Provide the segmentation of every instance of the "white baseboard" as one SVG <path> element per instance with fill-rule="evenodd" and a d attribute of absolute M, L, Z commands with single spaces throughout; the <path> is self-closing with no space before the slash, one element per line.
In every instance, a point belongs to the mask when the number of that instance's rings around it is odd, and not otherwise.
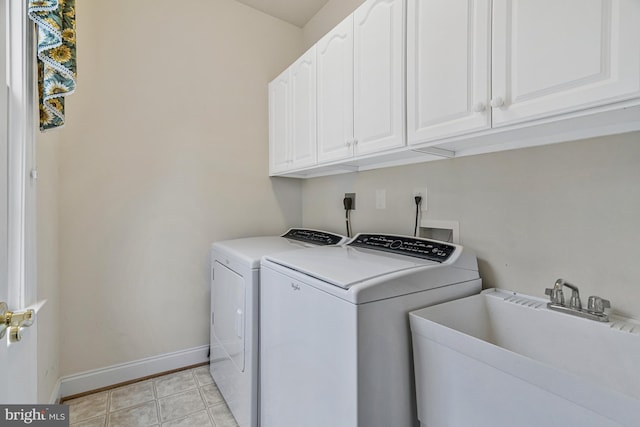
<path fill-rule="evenodd" d="M 61 397 L 70 396 L 129 381 L 188 366 L 208 362 L 209 344 L 193 348 L 146 358 L 102 368 L 62 377 L 58 382 L 56 395 L 52 395 L 52 400 L 57 400 Z"/>

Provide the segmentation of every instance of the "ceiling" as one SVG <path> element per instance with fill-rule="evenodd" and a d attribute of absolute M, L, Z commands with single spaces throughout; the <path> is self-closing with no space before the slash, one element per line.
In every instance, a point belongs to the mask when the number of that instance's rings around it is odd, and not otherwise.
<path fill-rule="evenodd" d="M 288 22 L 301 28 L 329 1 L 327 0 L 236 0 L 241 3 L 270 15 Z"/>

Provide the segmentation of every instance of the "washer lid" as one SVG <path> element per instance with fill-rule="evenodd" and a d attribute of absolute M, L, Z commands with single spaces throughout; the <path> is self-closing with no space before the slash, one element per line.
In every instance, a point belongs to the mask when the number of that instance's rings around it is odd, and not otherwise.
<path fill-rule="evenodd" d="M 236 258 L 238 261 L 252 269 L 258 268 L 261 258 L 265 255 L 280 252 L 306 248 L 303 243 L 290 240 L 277 236 L 265 236 L 263 237 L 254 237 L 229 240 L 217 242 L 212 245 L 212 249 L 219 252 L 222 256 Z"/>
<path fill-rule="evenodd" d="M 310 248 L 304 251 L 297 251 L 274 254 L 265 256 L 266 260 L 303 273 L 336 286 L 346 289 L 358 283 L 395 272 L 440 264 L 438 262 L 407 256 L 348 246 L 331 246 Z"/>
<path fill-rule="evenodd" d="M 258 268 L 262 257 L 269 254 L 313 247 L 320 245 L 339 244 L 347 240 L 346 237 L 317 230 L 307 229 L 291 229 L 281 236 L 269 236 L 253 237 L 234 239 L 216 242 L 212 244 L 212 249 L 217 251 L 224 256 L 237 258 L 238 261 L 252 269 Z"/>

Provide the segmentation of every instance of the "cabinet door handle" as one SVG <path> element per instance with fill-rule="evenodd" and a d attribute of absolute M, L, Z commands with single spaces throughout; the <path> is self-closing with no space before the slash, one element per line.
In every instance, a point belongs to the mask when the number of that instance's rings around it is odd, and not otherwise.
<path fill-rule="evenodd" d="M 492 98 L 490 103 L 491 107 L 496 108 L 498 108 L 504 106 L 504 100 L 503 98 L 498 96 L 499 97 Z"/>
<path fill-rule="evenodd" d="M 352 140 L 347 140 L 345 144 L 347 147 L 350 147 L 352 143 Z"/>
<path fill-rule="evenodd" d="M 482 102 L 478 102 L 480 103 L 475 104 L 473 108 L 473 111 L 477 113 L 479 113 L 485 111 L 486 107 L 484 103 Z"/>

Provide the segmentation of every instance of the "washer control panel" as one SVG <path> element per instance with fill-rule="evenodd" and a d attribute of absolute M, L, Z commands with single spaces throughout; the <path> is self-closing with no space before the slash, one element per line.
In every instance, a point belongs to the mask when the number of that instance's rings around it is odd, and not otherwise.
<path fill-rule="evenodd" d="M 290 229 L 281 237 L 322 246 L 327 245 L 335 245 L 341 243 L 344 238 L 343 236 L 321 231 L 308 229 Z"/>
<path fill-rule="evenodd" d="M 444 262 L 452 255 L 456 248 L 455 246 L 442 242 L 422 238 L 380 234 L 358 234 L 347 246 L 351 246 L 383 251 L 402 255 L 415 257 L 437 262 Z"/>

